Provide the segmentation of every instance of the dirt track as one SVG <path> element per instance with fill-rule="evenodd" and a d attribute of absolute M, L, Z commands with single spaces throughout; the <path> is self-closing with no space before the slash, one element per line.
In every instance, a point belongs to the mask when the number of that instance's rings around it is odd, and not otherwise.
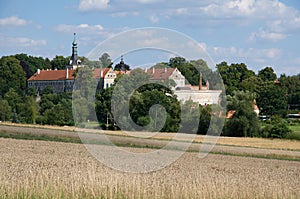
<path fill-rule="evenodd" d="M 224 153 L 241 155 L 264 156 L 274 157 L 278 158 L 282 157 L 291 159 L 296 158 L 294 159 L 300 160 L 300 152 L 298 148 L 300 145 L 300 141 L 286 141 L 286 148 L 281 148 L 285 141 L 279 140 L 274 140 L 273 142 L 274 149 L 266 148 L 262 147 L 258 147 L 253 144 L 249 146 L 245 146 L 233 145 L 232 144 L 226 145 L 226 139 L 229 143 L 233 143 L 232 140 L 240 140 L 236 138 L 219 138 L 217 145 L 214 146 L 210 143 L 197 143 L 199 141 L 203 141 L 203 136 L 196 136 L 193 140 L 198 141 L 193 143 L 189 146 L 189 150 L 196 152 L 204 149 L 199 147 L 213 147 L 212 152 L 217 153 Z M 68 137 L 79 138 L 78 131 L 86 131 L 79 135 L 88 135 L 89 139 L 94 140 L 95 143 L 103 143 L 103 141 L 98 135 L 99 132 L 91 130 L 85 129 L 77 129 L 77 131 L 68 129 L 65 131 L 63 127 L 58 129 L 50 128 L 39 128 L 25 127 L 5 125 L 0 125 L 0 131 L 10 132 L 17 133 L 28 133 L 38 135 L 61 136 Z M 152 147 L 157 148 L 166 146 L 174 136 L 174 134 L 165 133 L 161 133 L 155 136 L 154 139 L 149 139 L 125 136 L 125 134 L 121 132 L 113 132 L 105 132 L 108 139 L 114 143 L 125 146 L 148 147 Z M 180 148 L 187 143 L 185 141 L 190 139 L 190 135 L 182 135 L 180 138 L 176 139 L 174 143 L 173 148 Z M 256 138 L 243 138 L 250 143 L 256 140 Z M 264 139 L 266 143 L 273 141 Z M 276 144 L 278 141 L 278 149 Z M 221 144 L 219 143 L 221 139 Z M 289 150 L 292 148 L 294 150 Z"/>

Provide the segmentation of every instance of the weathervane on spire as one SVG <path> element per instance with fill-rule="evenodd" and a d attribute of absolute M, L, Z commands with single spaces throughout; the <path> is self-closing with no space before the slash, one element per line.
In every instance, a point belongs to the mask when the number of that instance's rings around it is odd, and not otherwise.
<path fill-rule="evenodd" d="M 76 33 L 74 33 L 73 45 L 74 45 L 78 44 L 76 42 Z"/>

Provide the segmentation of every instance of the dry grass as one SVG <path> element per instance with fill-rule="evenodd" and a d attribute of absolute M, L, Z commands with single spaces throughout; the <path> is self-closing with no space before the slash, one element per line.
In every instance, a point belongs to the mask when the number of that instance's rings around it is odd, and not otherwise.
<path fill-rule="evenodd" d="M 187 153 L 174 163 L 166 168 L 159 171 L 143 174 L 132 174 L 119 172 L 106 167 L 94 159 L 81 144 L 62 143 L 39 141 L 31 141 L 7 139 L 0 139 L 0 198 L 120 198 L 300 198 L 300 163 L 298 162 L 216 155 L 209 155 L 203 159 L 199 159 L 196 153 Z M 129 149 L 144 152 L 151 149 Z"/>
<path fill-rule="evenodd" d="M 291 150 L 295 150 L 300 151 L 300 141 L 295 140 L 275 139 L 253 138 L 247 138 L 219 137 L 217 143 L 219 145 L 241 146 L 246 147 L 251 147 L 267 149 L 276 149 Z M 2 129 L 1 124 L 8 125 L 6 126 L 26 127 L 49 130 L 58 130 L 66 132 L 70 131 L 71 132 L 76 132 L 76 128 L 67 126 L 63 127 L 56 126 L 42 125 L 19 124 L 7 123 L 0 123 L 0 130 Z M 159 133 L 151 137 L 153 138 L 165 140 L 169 140 L 174 138 L 175 134 L 171 133 Z M 109 135 L 128 136 L 127 134 L 121 131 L 105 131 L 106 134 Z M 196 142 L 203 142 L 205 136 L 197 135 L 194 140 Z M 186 139 L 182 138 L 181 140 L 187 140 L 189 139 L 188 135 Z M 40 129 L 36 131 L 41 131 Z"/>

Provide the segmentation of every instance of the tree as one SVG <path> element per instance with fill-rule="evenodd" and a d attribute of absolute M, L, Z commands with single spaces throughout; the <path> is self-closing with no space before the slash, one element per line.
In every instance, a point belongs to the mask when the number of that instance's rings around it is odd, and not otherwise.
<path fill-rule="evenodd" d="M 10 88 L 8 92 L 5 94 L 4 99 L 9 103 L 10 107 L 12 107 L 13 110 L 17 110 L 18 113 L 20 111 L 19 104 L 22 103 L 22 99 L 18 93 L 12 88 Z"/>
<path fill-rule="evenodd" d="M 161 87 L 160 89 L 158 88 L 150 90 L 146 90 L 141 93 L 135 92 L 130 101 L 130 115 L 135 123 L 141 126 L 148 126 L 148 131 L 176 132 L 177 132 L 179 128 L 180 115 L 180 108 L 179 103 L 174 96 L 167 96 Z M 162 114 L 164 113 L 163 106 L 167 114 L 166 117 Z M 153 121 L 153 125 L 149 125 L 150 124 L 151 119 Z"/>
<path fill-rule="evenodd" d="M 291 109 L 293 109 L 300 108 L 300 75 L 288 76 L 287 76 L 283 74 L 283 75 L 280 76 L 279 81 L 281 85 L 285 88 L 287 92 L 288 104 L 289 104 Z"/>
<path fill-rule="evenodd" d="M 69 62 L 69 58 L 64 58 L 66 57 L 56 55 L 51 61 L 52 70 L 53 69 L 65 69 L 66 65 L 68 65 Z"/>
<path fill-rule="evenodd" d="M 252 70 L 247 69 L 247 66 L 243 63 L 237 64 L 233 64 L 229 65 L 225 62 L 221 62 L 223 63 L 217 64 L 218 71 L 220 72 L 222 78 L 225 85 L 226 90 L 226 94 L 232 95 L 233 91 L 240 90 L 242 90 L 241 89 L 240 85 L 242 81 L 249 78 L 256 75 L 255 74 Z"/>
<path fill-rule="evenodd" d="M 287 91 L 285 87 L 281 84 L 274 84 L 274 82 L 265 82 L 261 87 L 259 93 L 259 95 L 257 99 L 257 104 L 260 108 L 262 114 L 270 116 L 277 115 L 284 117 L 286 116 L 288 104 L 287 97 Z"/>
<path fill-rule="evenodd" d="M 32 76 L 37 70 L 38 69 L 51 69 L 51 63 L 49 59 L 48 58 L 44 59 L 43 57 L 39 57 L 29 56 L 26 54 L 17 54 L 13 56 L 19 60 L 22 67 L 26 74 L 27 79 L 28 78 Z"/>
<path fill-rule="evenodd" d="M 262 129 L 262 136 L 268 138 L 286 138 L 288 134 L 288 133 L 292 132 L 288 127 L 286 122 L 280 117 L 278 116 L 272 116 L 270 122 L 268 121 Z"/>
<path fill-rule="evenodd" d="M 264 81 L 272 81 L 276 80 L 277 77 L 272 67 L 265 67 L 265 68 L 259 71 L 258 73 L 258 77 L 262 79 Z"/>
<path fill-rule="evenodd" d="M 37 103 L 32 96 L 26 96 L 25 101 L 24 103 L 20 104 L 21 110 L 20 108 L 20 112 L 18 115 L 19 120 L 24 123 L 35 124 L 36 122 L 37 114 L 38 116 L 39 107 Z"/>
<path fill-rule="evenodd" d="M 70 99 L 63 99 L 56 105 L 55 105 L 51 108 L 46 110 L 44 116 L 45 117 L 44 122 L 51 125 L 57 125 L 61 126 L 66 125 L 74 125 L 74 123 L 72 115 L 72 103 Z"/>
<path fill-rule="evenodd" d="M 21 64 L 20 66 L 20 61 L 13 57 L 14 56 L 9 56 L 7 57 L 2 57 L 0 60 L 0 72 L 1 70 L 0 77 L 0 96 L 4 96 L 6 92 L 8 92 L 10 88 L 14 89 L 19 95 L 23 96 L 25 95 L 26 85 L 26 75 L 22 68 Z"/>
<path fill-rule="evenodd" d="M 37 97 L 37 91 L 32 87 L 30 87 L 27 92 L 27 95 L 35 97 L 36 95 Z"/>
<path fill-rule="evenodd" d="M 0 121 L 8 121 L 11 119 L 12 113 L 12 109 L 10 105 L 9 107 L 9 102 L 8 104 L 7 100 L 0 100 Z"/>
<path fill-rule="evenodd" d="M 193 65 L 185 59 L 186 58 L 180 57 L 174 57 L 176 58 L 171 58 L 169 61 L 169 66 L 172 68 L 177 68 L 182 74 L 186 79 L 187 82 L 192 85 L 199 85 L 199 71 L 194 65 L 196 65 L 196 63 Z"/>
<path fill-rule="evenodd" d="M 95 110 L 95 106 L 94 101 L 97 84 L 96 80 L 94 79 L 92 69 L 88 68 L 80 68 L 77 73 L 73 91 L 72 95 L 73 101 L 73 114 L 75 122 L 75 124 L 80 126 L 84 126 L 84 123 L 88 120 L 95 120 L 91 114 L 91 110 Z"/>
<path fill-rule="evenodd" d="M 255 98 L 255 96 L 253 93 L 241 91 L 233 91 L 233 96 L 229 96 L 227 97 L 228 101 L 228 105 L 227 110 L 231 110 L 235 111 L 235 113 L 232 118 L 228 119 L 225 125 L 224 131 L 224 135 L 229 136 L 235 136 L 239 137 L 243 136 L 246 137 L 251 136 L 255 136 L 259 135 L 259 128 L 260 128 L 258 119 L 256 114 L 253 109 L 253 102 Z"/>
<path fill-rule="evenodd" d="M 108 53 L 103 53 L 99 59 L 101 68 L 112 68 L 112 64 L 113 64 Z"/>
<path fill-rule="evenodd" d="M 259 77 L 255 76 L 252 76 L 248 78 L 243 80 L 240 85 L 241 90 L 246 91 L 248 91 L 252 93 L 256 93 L 258 97 L 260 89 L 263 84 L 263 80 Z"/>
<path fill-rule="evenodd" d="M 53 88 L 52 87 L 48 85 L 49 86 L 47 86 L 43 89 L 41 94 L 43 95 L 52 94 L 53 94 Z"/>

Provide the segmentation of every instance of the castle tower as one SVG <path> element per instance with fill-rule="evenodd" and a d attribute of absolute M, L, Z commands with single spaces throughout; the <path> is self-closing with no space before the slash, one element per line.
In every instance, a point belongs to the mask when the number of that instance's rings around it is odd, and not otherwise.
<path fill-rule="evenodd" d="M 76 34 L 75 32 L 74 34 L 74 38 L 72 44 L 72 53 L 69 63 L 70 64 L 66 67 L 72 69 L 77 69 L 75 68 L 80 67 L 81 63 L 81 62 L 78 58 L 77 49 Z"/>

